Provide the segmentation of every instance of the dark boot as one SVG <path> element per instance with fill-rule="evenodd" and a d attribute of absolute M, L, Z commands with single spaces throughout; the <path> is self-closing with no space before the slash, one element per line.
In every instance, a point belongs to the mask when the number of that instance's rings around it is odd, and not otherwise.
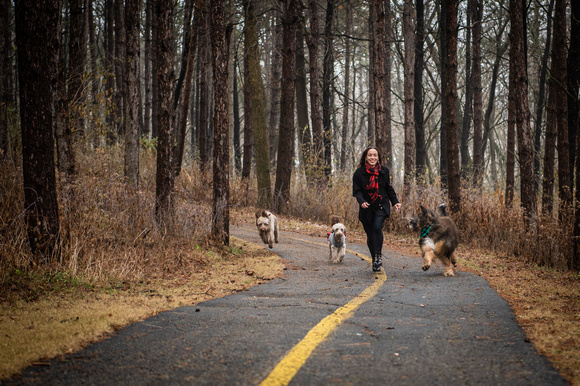
<path fill-rule="evenodd" d="M 382 262 L 382 256 L 380 253 L 374 256 L 373 257 L 373 264 L 372 266 L 373 272 L 377 272 L 381 270 Z"/>

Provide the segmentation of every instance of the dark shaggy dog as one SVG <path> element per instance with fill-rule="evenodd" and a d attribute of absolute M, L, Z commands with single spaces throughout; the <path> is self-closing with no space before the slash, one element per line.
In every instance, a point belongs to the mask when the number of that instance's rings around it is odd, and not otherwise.
<path fill-rule="evenodd" d="M 444 203 L 438 207 L 436 214 L 420 205 L 421 213 L 416 217 L 410 218 L 410 228 L 420 233 L 419 245 L 424 259 L 423 270 L 428 270 L 435 258 L 439 259 L 446 265 L 445 276 L 454 276 L 453 266 L 457 266 L 456 259 L 454 253 L 459 241 L 459 232 L 453 220 L 447 216 Z"/>

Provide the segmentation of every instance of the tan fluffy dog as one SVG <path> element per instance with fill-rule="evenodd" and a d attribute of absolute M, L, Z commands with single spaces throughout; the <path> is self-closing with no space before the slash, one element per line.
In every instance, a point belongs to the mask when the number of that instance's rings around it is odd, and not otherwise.
<path fill-rule="evenodd" d="M 278 236 L 279 230 L 277 217 L 272 213 L 264 209 L 260 209 L 255 213 L 256 221 L 256 225 L 260 236 L 263 242 L 268 245 L 270 249 L 273 248 L 273 242 L 278 243 Z"/>
<path fill-rule="evenodd" d="M 330 253 L 328 258 L 334 263 L 339 263 L 343 261 L 345 255 L 346 249 L 346 228 L 344 224 L 340 222 L 339 216 L 332 216 L 331 219 L 332 227 L 332 231 L 328 233 L 328 241 Z"/>

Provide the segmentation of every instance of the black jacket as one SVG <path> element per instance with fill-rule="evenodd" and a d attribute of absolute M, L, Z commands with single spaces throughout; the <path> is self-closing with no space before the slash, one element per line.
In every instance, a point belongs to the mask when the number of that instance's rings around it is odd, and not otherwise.
<path fill-rule="evenodd" d="M 359 203 L 359 220 L 363 223 L 370 223 L 372 220 L 374 211 L 380 210 L 381 205 L 386 212 L 387 217 L 390 216 L 390 204 L 394 205 L 399 202 L 394 189 L 390 183 L 389 171 L 387 167 L 381 164 L 381 169 L 378 176 L 379 192 L 382 198 L 382 201 L 377 201 L 366 209 L 363 209 L 360 205 L 365 202 L 371 203 L 369 192 L 364 188 L 370 183 L 370 175 L 366 172 L 366 168 L 364 166 L 357 169 L 353 176 L 353 195 Z"/>

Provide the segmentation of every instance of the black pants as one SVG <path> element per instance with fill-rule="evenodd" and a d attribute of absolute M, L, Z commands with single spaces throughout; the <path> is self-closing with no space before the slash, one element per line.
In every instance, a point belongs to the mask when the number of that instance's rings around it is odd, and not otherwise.
<path fill-rule="evenodd" d="M 386 211 L 383 208 L 379 209 L 373 210 L 373 220 L 369 223 L 363 223 L 363 227 L 365 232 L 367 236 L 367 245 L 372 257 L 382 253 L 383 238 L 383 232 L 382 227 L 384 222 L 387 217 Z"/>

